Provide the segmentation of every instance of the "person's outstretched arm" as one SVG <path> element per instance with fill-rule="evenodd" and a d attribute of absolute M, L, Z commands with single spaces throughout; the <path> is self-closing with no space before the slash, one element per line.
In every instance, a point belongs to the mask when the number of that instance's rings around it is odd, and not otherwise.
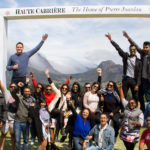
<path fill-rule="evenodd" d="M 122 86 L 122 83 L 119 83 L 120 97 L 121 100 L 124 108 L 127 106 L 128 102 L 125 98 Z"/>
<path fill-rule="evenodd" d="M 101 68 L 97 68 L 96 70 L 98 74 L 98 80 L 97 81 L 101 87 L 102 74 L 102 69 Z"/>
<path fill-rule="evenodd" d="M 42 36 L 42 40 L 36 47 L 31 50 L 27 52 L 27 55 L 30 57 L 36 53 L 42 46 L 44 42 L 48 37 L 48 34 L 46 34 Z"/>
<path fill-rule="evenodd" d="M 121 57 L 125 58 L 127 56 L 127 52 L 126 54 L 115 41 L 113 41 L 110 33 L 104 35 L 108 38 L 108 39 L 118 52 Z"/>
<path fill-rule="evenodd" d="M 127 33 L 126 31 L 123 31 L 123 35 L 129 42 L 131 44 L 135 46 L 136 46 L 137 50 L 140 54 L 143 54 L 144 52 L 131 38 Z"/>
<path fill-rule="evenodd" d="M 34 87 L 34 89 L 37 85 L 36 79 L 35 78 L 33 72 L 30 72 L 30 75 L 32 79 L 32 83 Z"/>

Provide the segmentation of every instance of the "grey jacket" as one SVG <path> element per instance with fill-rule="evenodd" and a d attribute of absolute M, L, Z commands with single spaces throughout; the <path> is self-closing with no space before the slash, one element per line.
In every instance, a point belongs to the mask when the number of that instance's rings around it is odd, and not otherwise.
<path fill-rule="evenodd" d="M 28 118 L 29 106 L 28 102 L 27 102 L 25 97 L 22 95 L 21 94 L 20 90 L 18 93 L 18 88 L 15 88 L 11 93 L 13 98 L 14 98 L 17 104 L 17 111 L 15 115 L 15 120 L 19 122 L 27 122 Z"/>

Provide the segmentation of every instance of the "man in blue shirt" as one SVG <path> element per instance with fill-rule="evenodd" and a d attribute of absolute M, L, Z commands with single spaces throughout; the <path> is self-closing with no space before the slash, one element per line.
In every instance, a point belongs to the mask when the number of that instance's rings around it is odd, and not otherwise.
<path fill-rule="evenodd" d="M 28 72 L 28 66 L 29 58 L 37 52 L 41 47 L 46 39 L 47 39 L 48 35 L 46 34 L 42 36 L 42 40 L 36 47 L 31 50 L 27 52 L 23 52 L 24 47 L 23 43 L 19 42 L 16 45 L 16 53 L 14 55 L 10 56 L 8 63 L 6 68 L 7 68 L 8 71 L 13 71 L 13 73 L 11 81 L 12 83 L 16 83 L 21 82 L 25 83 L 26 79 L 26 76 Z"/>

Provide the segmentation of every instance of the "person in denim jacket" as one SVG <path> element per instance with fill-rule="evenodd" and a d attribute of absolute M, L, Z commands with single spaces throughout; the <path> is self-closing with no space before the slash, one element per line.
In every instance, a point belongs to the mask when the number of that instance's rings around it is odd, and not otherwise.
<path fill-rule="evenodd" d="M 86 139 L 83 143 L 83 150 L 109 150 L 113 150 L 114 148 L 114 144 L 115 138 L 114 140 L 115 134 L 114 129 L 110 126 L 107 124 L 108 120 L 108 118 L 107 114 L 104 114 L 104 113 L 100 115 L 100 124 L 95 125 L 90 132 L 88 137 L 86 138 L 89 140 L 93 139 L 95 143 L 95 144 L 86 149 L 86 144 L 87 140 Z"/>

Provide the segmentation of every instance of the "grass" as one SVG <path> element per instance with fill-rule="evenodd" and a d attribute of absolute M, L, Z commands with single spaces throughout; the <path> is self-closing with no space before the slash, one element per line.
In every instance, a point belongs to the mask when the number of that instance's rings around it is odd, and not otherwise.
<path fill-rule="evenodd" d="M 126 150 L 122 141 L 122 139 L 121 141 L 118 135 L 117 140 L 114 147 L 115 147 L 115 150 Z M 56 144 L 60 149 L 61 150 L 70 150 L 68 147 L 68 138 L 66 141 L 62 143 L 58 142 L 56 142 Z M 9 132 L 8 134 L 5 142 L 4 149 L 5 150 L 11 150 L 11 148 L 12 144 L 11 146 L 11 140 Z M 39 145 L 37 141 L 36 140 L 35 145 L 31 146 L 32 145 L 29 146 L 29 150 L 37 150 L 38 145 Z M 139 150 L 139 143 L 137 143 L 135 149 L 133 150 Z M 144 129 L 145 128 L 142 128 L 140 134 L 141 135 Z M 30 141 L 28 142 L 30 143 Z M 60 139 L 60 136 L 59 137 Z"/>

